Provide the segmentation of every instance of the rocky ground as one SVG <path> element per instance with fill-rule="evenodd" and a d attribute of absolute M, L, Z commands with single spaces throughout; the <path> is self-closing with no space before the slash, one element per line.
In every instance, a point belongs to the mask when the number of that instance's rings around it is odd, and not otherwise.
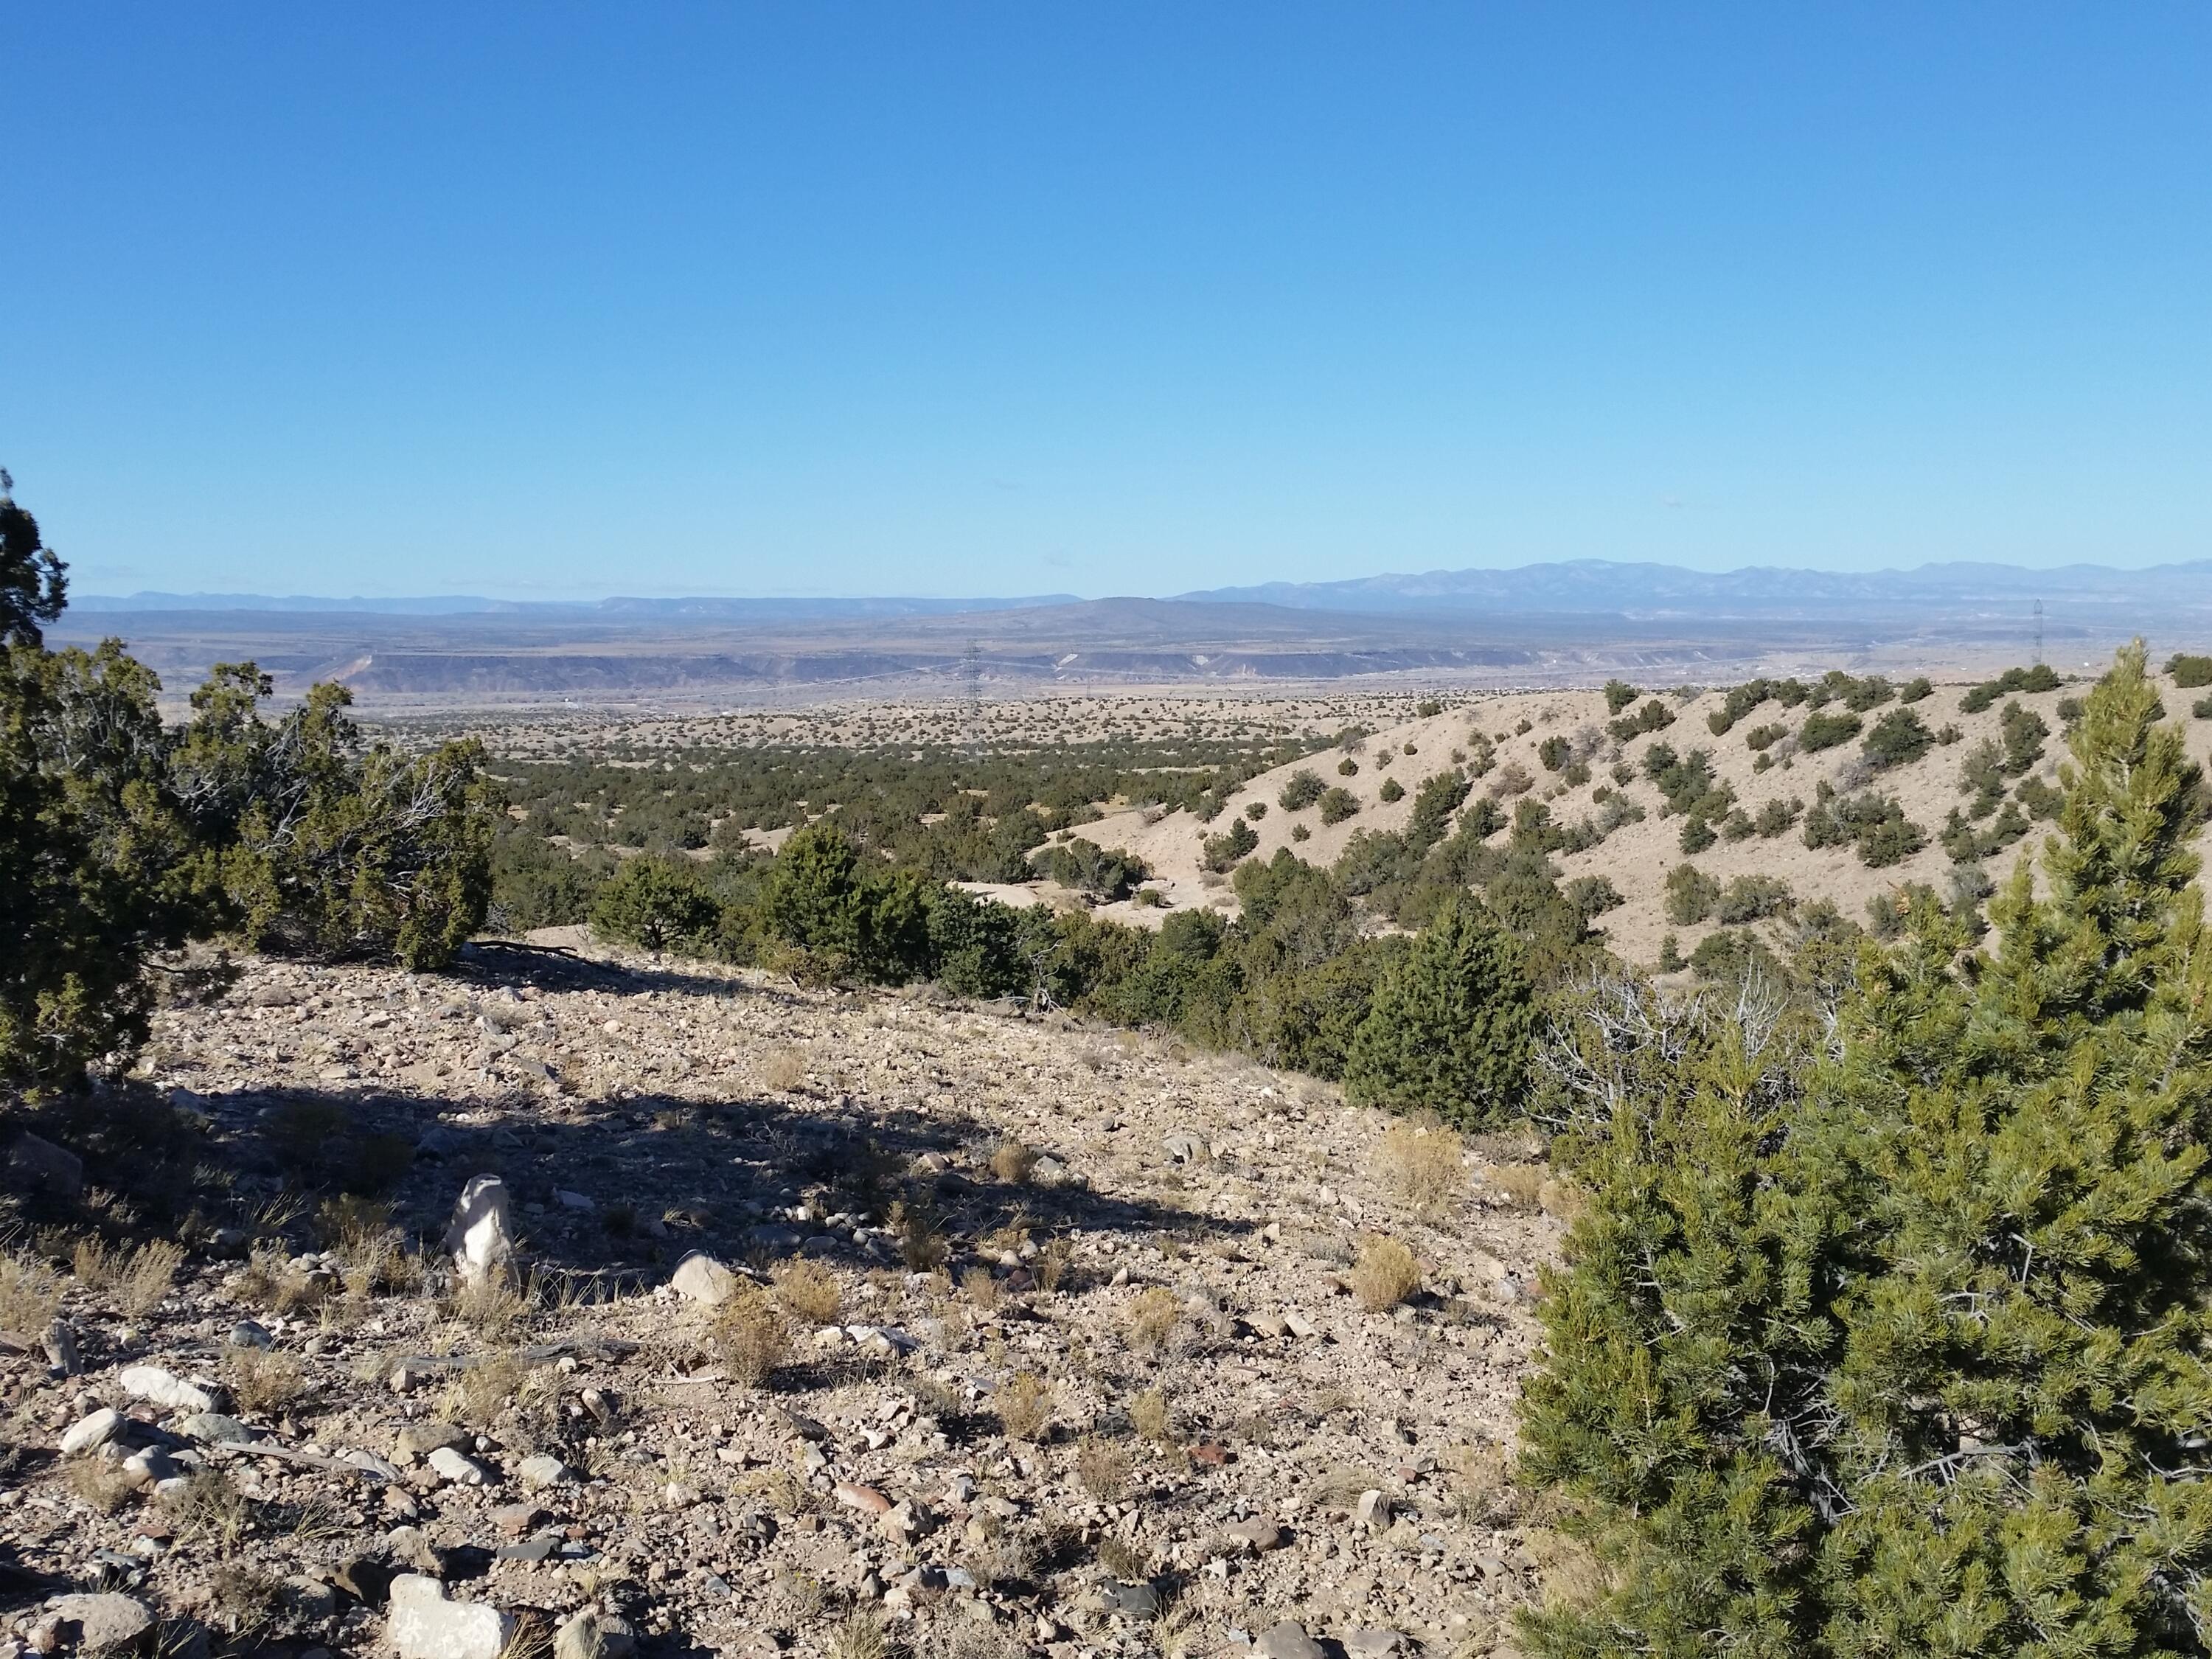
<path fill-rule="evenodd" d="M 1506 1483 L 1516 1381 L 1531 1352 L 1534 1269 L 1555 1249 L 1560 1198 L 1521 1146 L 1468 1144 L 1348 1108 L 1325 1085 L 1134 1036 L 908 995 L 801 992 L 761 976 L 486 946 L 453 977 L 253 963 L 220 1000 L 163 1015 L 137 1091 L 156 1168 L 108 1169 L 87 1145 L 79 1197 L 66 1118 L 15 1146 L 21 1237 L 0 1278 L 8 1422 L 0 1495 L 0 1657 L 137 1641 L 167 1652 L 391 1652 L 412 1659 L 696 1651 L 997 1654 L 1510 1652 L 1513 1609 L 1587 1571 Z M 490 1176 L 462 1247 L 493 1268 L 468 1284 L 445 1237 L 463 1186 Z M 146 1244 L 142 1188 L 193 1207 L 173 1248 Z"/>

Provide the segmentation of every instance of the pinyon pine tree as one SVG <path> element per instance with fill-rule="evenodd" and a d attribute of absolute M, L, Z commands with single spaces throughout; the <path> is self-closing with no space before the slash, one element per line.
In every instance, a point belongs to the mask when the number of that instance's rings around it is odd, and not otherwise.
<path fill-rule="evenodd" d="M 1481 902 L 1463 897 L 1448 902 L 1377 985 L 1370 1009 L 1354 1035 L 1343 1075 L 1346 1094 L 1354 1102 L 1401 1111 L 1432 1110 L 1455 1124 L 1471 1125 L 1498 1121 L 1521 1103 L 1534 1020 L 1532 990 L 1518 943 Z"/>
<path fill-rule="evenodd" d="M 1562 1131 L 1558 1153 L 1592 1194 L 1545 1306 L 1549 1359 L 1524 1400 L 1524 1475 L 1547 1483 L 1609 1574 L 1600 1598 L 1533 1618 L 1528 1636 L 1545 1655 L 2127 1656 L 2212 1652 L 2212 1372 L 2205 1360 L 2212 1268 L 2212 961 L 2190 840 L 2203 817 L 2201 777 L 2160 707 L 2136 645 L 2086 700 L 2039 897 L 2024 864 L 1991 906 L 1995 949 L 1970 956 L 1957 923 L 1925 902 L 1893 951 L 1865 946 L 1855 989 L 1827 1024 L 1746 992 L 1734 1003 L 1668 1008 L 1643 986 L 1599 987 L 1544 1047 L 1545 1107 Z"/>

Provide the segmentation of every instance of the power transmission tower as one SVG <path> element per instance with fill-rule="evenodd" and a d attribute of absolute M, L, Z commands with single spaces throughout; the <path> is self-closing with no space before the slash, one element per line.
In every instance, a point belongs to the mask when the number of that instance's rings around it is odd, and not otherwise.
<path fill-rule="evenodd" d="M 2044 662 L 2045 652 L 2044 602 L 2039 598 L 2033 602 L 2033 664 L 2039 665 Z"/>
<path fill-rule="evenodd" d="M 971 640 L 963 654 L 961 672 L 963 743 L 971 759 L 980 757 L 982 746 L 981 703 L 981 654 L 979 642 Z"/>

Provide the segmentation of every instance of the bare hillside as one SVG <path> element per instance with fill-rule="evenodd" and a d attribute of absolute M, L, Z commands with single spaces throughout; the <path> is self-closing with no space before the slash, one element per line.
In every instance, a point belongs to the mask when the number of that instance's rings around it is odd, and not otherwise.
<path fill-rule="evenodd" d="M 302 1649 L 496 1658 L 559 1634 L 562 1659 L 642 1651 L 864 1654 L 884 1626 L 914 1653 L 1079 1656 L 1136 1644 L 1310 1656 L 1329 1637 L 1354 1654 L 1493 1651 L 1510 1611 L 1574 1562 L 1552 1534 L 1519 1522 L 1499 1463 L 1534 1328 L 1526 1306 L 1556 1227 L 1535 1206 L 1540 1170 L 1401 1131 L 1316 1084 L 1136 1037 L 907 997 L 799 994 L 762 978 L 488 948 L 453 980 L 256 963 L 220 1002 L 163 1016 L 139 1085 L 153 1161 L 94 1158 L 75 1198 L 68 1152 L 23 1142 L 15 1166 L 37 1251 L 9 1259 L 6 1286 L 9 1480 L 0 1492 L 0 1556 L 34 1595 L 0 1632 L 12 1650 L 87 1647 L 160 1618 L 165 1651 L 188 1651 L 198 1627 Z M 441 1241 L 465 1182 L 503 1181 L 517 1290 L 463 1287 Z M 125 1218 L 141 1187 L 186 1182 L 199 1212 L 180 1255 L 92 1248 L 84 1218 Z M 392 1206 L 299 1204 L 288 1193 L 389 1183 Z"/>
<path fill-rule="evenodd" d="M 1595 847 L 1554 855 L 1564 876 L 1603 875 L 1626 902 L 1600 919 L 1616 952 L 1638 963 L 1653 963 L 1668 931 L 1686 955 L 1716 922 L 1674 927 L 1664 918 L 1663 890 L 1668 872 L 1687 860 L 1723 884 L 1746 874 L 1783 878 L 1801 902 L 1830 899 L 1849 917 L 1863 920 L 1869 900 L 1911 881 L 1947 892 L 1954 864 L 1938 840 L 1949 811 L 1968 805 L 1960 770 L 1978 744 L 1999 738 L 2005 707 L 2016 702 L 2049 726 L 2040 757 L 2024 775 L 2052 784 L 2065 749 L 2060 702 L 2081 695 L 2085 684 L 2004 695 L 1978 713 L 1960 707 L 1972 685 L 1949 683 L 1910 707 L 1930 730 L 1956 732 L 1913 762 L 1875 770 L 1863 755 L 1864 733 L 1819 752 L 1806 752 L 1796 739 L 1809 710 L 1767 701 L 1715 736 L 1707 717 L 1723 706 L 1725 689 L 1660 696 L 1674 723 L 1624 741 L 1606 731 L 1612 716 L 1596 690 L 1480 697 L 1257 776 L 1231 797 L 1222 815 L 1208 823 L 1185 811 L 1162 816 L 1130 808 L 1073 833 L 1142 856 L 1155 870 L 1170 908 L 1115 905 L 1116 918 L 1155 926 L 1176 908 L 1205 905 L 1234 915 L 1237 900 L 1225 878 L 1203 868 L 1202 844 L 1243 815 L 1258 839 L 1252 858 L 1267 859 L 1283 848 L 1315 864 L 1333 864 L 1361 831 L 1403 831 L 1422 781 L 1465 763 L 1488 738 L 1494 762 L 1474 782 L 1470 802 L 1489 795 L 1508 813 L 1522 799 L 1544 801 L 1555 824 L 1601 820 L 1603 794 L 1619 795 L 1644 811 L 1642 821 L 1622 823 Z M 1802 813 L 1778 832 L 1721 840 L 1692 855 L 1680 850 L 1683 818 L 1671 811 L 1643 761 L 1661 743 L 1681 755 L 1707 750 L 1712 771 L 1750 820 L 1774 803 L 1814 805 L 1820 786 L 1891 797 L 1929 838 L 1918 852 L 1893 864 L 1870 868 L 1853 846 L 1808 847 Z M 1358 813 L 1329 825 L 1314 807 L 1285 811 L 1282 792 L 1298 771 L 1310 771 L 1356 799 Z M 1587 762 L 1589 780 L 1577 785 L 1544 763 L 1542 745 L 1557 738 Z M 2043 826 L 1986 861 L 1989 874 L 2000 877 L 2040 841 Z M 1747 740 L 1759 728 L 1780 725 L 1794 734 L 1755 751 Z M 2197 694 L 2166 685 L 2169 713 L 2185 718 Z M 1893 698 L 1863 714 L 1866 729 L 1900 705 Z M 1382 798 L 1392 780 L 1404 793 L 1394 802 Z"/>

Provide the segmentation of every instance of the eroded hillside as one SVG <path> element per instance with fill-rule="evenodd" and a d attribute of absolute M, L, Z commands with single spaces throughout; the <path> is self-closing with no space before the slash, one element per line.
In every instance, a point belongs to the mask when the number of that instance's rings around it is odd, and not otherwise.
<path fill-rule="evenodd" d="M 1575 1559 L 1521 1515 L 1503 1475 L 1535 1269 L 1555 1249 L 1540 1170 L 1510 1142 L 1468 1148 L 1343 1105 L 1328 1087 L 1144 1037 L 896 994 L 799 992 L 760 975 L 489 949 L 452 979 L 256 963 L 220 1001 L 163 1015 L 131 1103 L 36 1126 L 86 1156 L 76 1196 L 67 1158 L 28 1144 L 15 1166 L 22 1238 L 5 1280 L 9 1478 L 0 1495 L 0 1547 L 23 1587 L 3 1640 L 43 1651 L 154 1618 L 165 1644 L 367 1651 L 403 1632 L 414 1650 L 480 1659 L 560 1630 L 563 1659 L 623 1650 L 872 1654 L 884 1630 L 916 1652 L 1079 1655 L 1124 1645 L 1309 1655 L 1328 1637 L 1355 1653 L 1493 1650 L 1512 1610 Z M 518 1291 L 459 1289 L 440 1242 L 463 1183 L 487 1174 L 511 1194 Z M 97 1245 L 167 1204 L 193 1210 L 179 1255 Z"/>

